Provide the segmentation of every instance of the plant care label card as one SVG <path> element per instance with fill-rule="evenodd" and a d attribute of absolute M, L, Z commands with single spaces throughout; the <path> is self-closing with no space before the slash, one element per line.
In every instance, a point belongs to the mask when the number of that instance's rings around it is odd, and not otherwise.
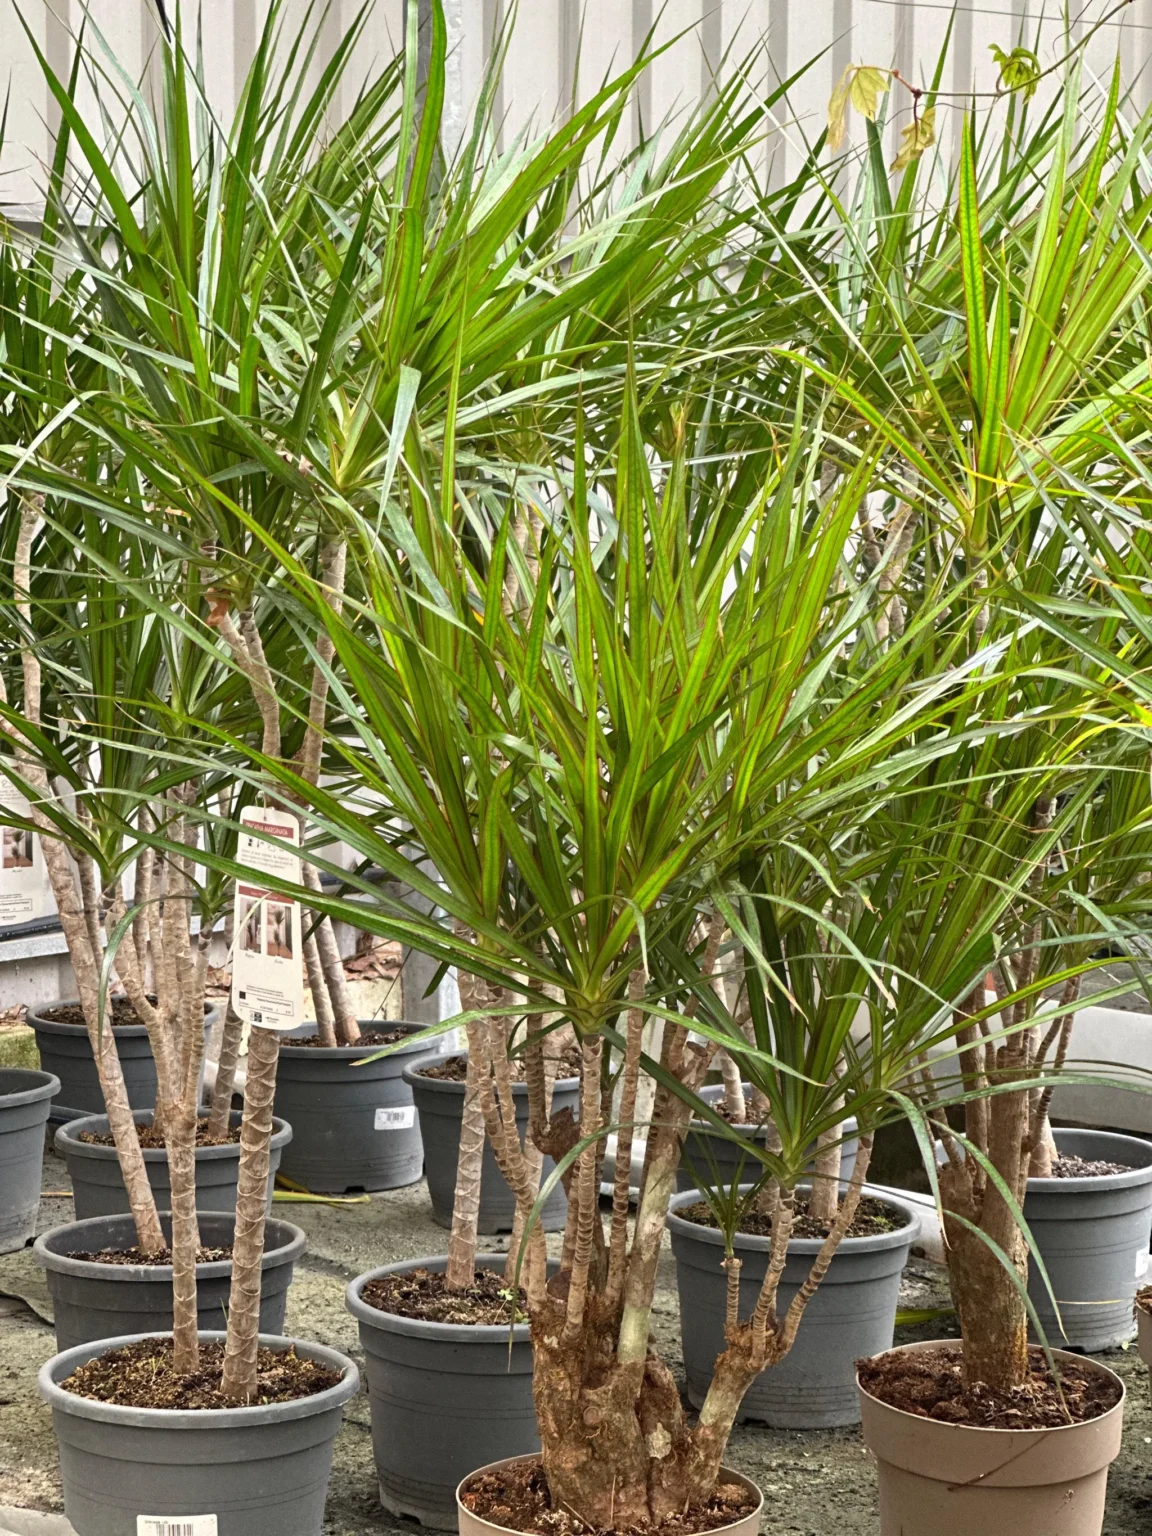
<path fill-rule="evenodd" d="M 0 830 L 0 926 L 15 925 L 31 921 L 50 910 L 45 869 L 39 837 L 30 830 L 4 825 Z M 26 819 L 30 817 L 29 801 L 14 784 L 0 775 L 0 809 L 13 816 Z"/>
<path fill-rule="evenodd" d="M 304 1022 L 304 997 L 302 955 L 302 920 L 300 903 L 266 889 L 259 877 L 269 874 L 295 885 L 301 882 L 300 854 L 269 839 L 300 847 L 300 822 L 281 808 L 254 808 L 243 810 L 236 860 L 247 867 L 251 874 L 235 881 L 232 1001 L 238 1015 L 254 1027 L 277 1031 L 290 1031 Z"/>
<path fill-rule="evenodd" d="M 218 1536 L 218 1516 L 214 1513 L 209 1514 L 152 1516 L 146 1515 L 137 1515 L 137 1536 Z"/>

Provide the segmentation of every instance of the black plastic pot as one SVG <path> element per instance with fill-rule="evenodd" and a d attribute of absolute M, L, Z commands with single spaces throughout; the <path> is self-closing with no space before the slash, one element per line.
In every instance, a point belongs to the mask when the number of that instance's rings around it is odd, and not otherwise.
<path fill-rule="evenodd" d="M 424 1164 L 435 1222 L 444 1227 L 451 1226 L 465 1088 L 465 1082 L 423 1076 L 421 1069 L 439 1058 L 424 1057 L 408 1066 L 402 1076 L 413 1092 L 424 1148 Z M 513 1230 L 516 1200 L 499 1169 L 489 1140 L 484 1144 L 478 1232 L 486 1235 Z M 563 1230 L 568 1205 L 561 1182 L 557 1181 L 539 1217 L 545 1231 Z M 558 1079 L 553 1090 L 553 1110 L 569 1107 L 579 1116 L 579 1078 Z M 518 1132 L 523 1139 L 528 1123 L 527 1086 L 516 1082 L 513 1086 Z M 555 1164 L 545 1157 L 541 1179 L 546 1177 Z"/>
<path fill-rule="evenodd" d="M 692 1120 L 686 1139 L 677 1176 L 677 1191 L 682 1192 L 697 1188 L 701 1181 L 710 1182 L 718 1177 L 719 1184 L 726 1187 L 743 1182 L 753 1183 L 762 1173 L 762 1166 L 741 1147 L 703 1120 Z M 858 1145 L 855 1119 L 848 1119 L 843 1126 L 844 1141 L 841 1146 L 841 1178 L 846 1181 L 850 1176 Z M 765 1126 L 742 1125 L 733 1127 L 745 1140 L 763 1145 L 767 1134 Z M 723 1097 L 723 1085 L 710 1083 L 700 1091 L 700 1098 L 717 1104 Z M 749 1084 L 744 1084 L 745 1094 L 749 1092 Z"/>
<path fill-rule="evenodd" d="M 34 1234 L 40 1199 L 45 1130 L 52 1098 L 59 1090 L 59 1079 L 47 1071 L 4 1067 L 0 1072 L 0 1254 L 23 1248 Z"/>
<path fill-rule="evenodd" d="M 55 1074 L 60 1084 L 51 1117 L 57 1123 L 88 1114 L 102 1114 L 105 1106 L 86 1026 L 52 1021 L 42 1017 L 45 1010 L 78 1005 L 77 999 L 64 999 L 27 1009 L 27 1023 L 35 1032 L 42 1068 Z M 157 1088 L 156 1068 L 144 1025 L 116 1025 L 114 1035 L 130 1105 L 134 1111 L 154 1108 Z M 205 1036 L 219 1018 L 219 1005 L 205 1003 Z"/>
<path fill-rule="evenodd" d="M 1123 1173 L 1097 1177 L 1029 1179 L 1022 1211 L 1042 1259 L 1061 1312 L 1058 1322 L 1036 1263 L 1030 1263 L 1029 1291 L 1049 1342 L 1092 1352 L 1119 1346 L 1136 1334 L 1133 1304 L 1136 1290 L 1146 1282 L 1152 1221 L 1152 1143 L 1139 1138 L 1101 1131 L 1054 1129 L 1056 1144 L 1061 1154 L 1128 1165 Z"/>
<path fill-rule="evenodd" d="M 906 1220 L 904 1226 L 892 1232 L 844 1240 L 806 1310 L 792 1349 L 778 1364 L 762 1372 L 746 1393 L 738 1418 L 758 1420 L 777 1428 L 812 1429 L 855 1424 L 860 1418 L 855 1361 L 891 1348 L 902 1272 L 920 1227 L 915 1210 L 885 1195 L 882 1202 Z M 698 1408 L 704 1401 L 717 1355 L 724 1349 L 727 1276 L 721 1265 L 725 1252 L 722 1232 L 683 1219 L 677 1212 L 700 1198 L 696 1190 L 676 1194 L 670 1205 L 668 1223 L 676 1266 L 688 1397 Z M 733 1249 L 742 1262 L 740 1277 L 740 1317 L 751 1315 L 767 1269 L 771 1239 L 737 1233 Z M 791 1240 L 778 1294 L 777 1312 L 782 1317 L 809 1272 L 823 1240 L 799 1238 Z"/>
<path fill-rule="evenodd" d="M 100 1115 L 72 1121 L 57 1130 L 54 1141 L 56 1152 L 64 1157 L 72 1183 L 77 1220 L 130 1213 L 130 1207 L 114 1147 L 81 1141 L 83 1132 L 108 1133 L 108 1117 Z M 221 1146 L 201 1147 L 196 1152 L 197 1210 L 234 1213 L 240 1151 L 239 1142 Z M 142 1152 L 158 1209 L 166 1210 L 172 1205 L 166 1149 L 146 1149 Z M 275 1118 L 271 1140 L 268 1197 L 270 1211 L 273 1185 L 283 1149 L 292 1138 L 292 1127 Z M 138 1124 L 150 1124 L 152 1111 L 137 1111 L 134 1117 Z M 231 1117 L 232 1126 L 240 1124 L 241 1114 L 236 1110 Z"/>
<path fill-rule="evenodd" d="M 304 1047 L 292 1044 L 292 1035 L 282 1036 L 275 1095 L 275 1110 L 293 1129 L 292 1141 L 282 1157 L 281 1172 L 310 1191 L 330 1193 L 388 1190 L 420 1180 L 424 1153 L 411 1090 L 402 1073 L 412 1057 L 427 1053 L 427 1041 L 400 1047 L 394 1053 L 363 1066 L 356 1065 L 374 1052 L 371 1046 Z M 379 1020 L 361 1020 L 364 1030 L 382 1028 Z M 313 1034 L 317 1026 L 309 1022 L 296 1033 Z M 417 1032 L 425 1025 L 395 1026 Z"/>
<path fill-rule="evenodd" d="M 79 1536 L 157 1536 L 153 1527 L 136 1524 L 142 1515 L 186 1524 L 189 1536 L 320 1536 L 335 1437 L 347 1402 L 356 1395 L 359 1383 L 357 1368 L 348 1357 L 314 1343 L 263 1335 L 260 1344 L 289 1350 L 343 1372 L 342 1380 L 327 1391 L 294 1401 L 215 1410 L 163 1410 L 115 1406 L 70 1394 L 58 1385 L 81 1365 L 142 1335 L 88 1343 L 53 1356 L 39 1371 L 38 1389 L 51 1408 L 59 1446 L 66 1516 Z M 200 1334 L 202 1343 L 224 1338 L 219 1332 Z M 197 1516 L 215 1516 L 216 1525 L 194 1523 Z"/>
<path fill-rule="evenodd" d="M 39 1236 L 34 1246 L 34 1257 L 46 1273 L 52 1300 L 58 1350 L 125 1334 L 166 1331 L 172 1328 L 172 1265 L 110 1265 L 72 1257 L 77 1253 L 135 1246 L 136 1234 L 131 1216 L 99 1217 L 61 1225 Z M 270 1219 L 265 1226 L 260 1309 L 260 1332 L 279 1335 L 283 1331 L 288 1290 L 295 1261 L 307 1246 L 304 1231 L 289 1223 Z M 231 1259 L 196 1265 L 199 1326 L 204 1332 L 226 1327 L 232 1269 Z M 226 1247 L 233 1242 L 234 1216 L 207 1212 L 197 1216 L 203 1246 Z M 164 1213 L 160 1221 L 166 1238 L 170 1240 L 171 1219 Z"/>
<path fill-rule="evenodd" d="M 481 1326 L 439 1323 L 402 1317 L 372 1307 L 360 1298 L 364 1285 L 380 1276 L 423 1268 L 442 1273 L 447 1261 L 441 1256 L 383 1266 L 353 1280 L 346 1293 L 346 1305 L 358 1322 L 370 1403 L 374 1454 L 382 1505 L 393 1514 L 409 1516 L 438 1529 L 456 1529 L 455 1489 L 463 1477 L 487 1461 L 540 1449 L 532 1395 L 532 1355 L 528 1324 Z M 504 1256 L 478 1256 L 477 1267 L 503 1269 Z"/>

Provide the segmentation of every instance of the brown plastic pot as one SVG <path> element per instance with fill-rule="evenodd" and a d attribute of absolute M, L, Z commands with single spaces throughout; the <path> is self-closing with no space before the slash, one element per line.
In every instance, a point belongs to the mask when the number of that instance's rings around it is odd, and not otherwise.
<path fill-rule="evenodd" d="M 536 1454 L 502 1459 L 475 1470 L 458 1485 L 456 1496 L 460 1536 L 493 1536 L 496 1532 L 504 1536 L 520 1536 L 517 1532 L 475 1516 L 462 1503 L 461 1494 L 473 1477 L 479 1474 L 538 1460 Z M 758 1536 L 763 1506 L 763 1495 L 758 1486 L 746 1477 L 730 1468 L 722 1467 L 721 1472 L 725 1481 L 736 1483 L 756 1495 L 758 1501 L 755 1509 L 740 1520 L 711 1530 L 707 1536 Z M 926 1532 L 917 1531 L 916 1536 L 929 1536 Z"/>
<path fill-rule="evenodd" d="M 860 1388 L 862 1437 L 878 1462 L 881 1536 L 972 1536 L 972 1532 L 1009 1533 L 1013 1536 L 1100 1536 L 1103 1523 L 1108 1467 L 1120 1451 L 1124 1406 L 1123 1383 L 1120 1398 L 1112 1410 L 1090 1421 L 1051 1429 L 1008 1430 L 943 1423 L 911 1414 L 882 1402 Z M 1120 1380 L 1096 1360 L 1055 1350 L 1055 1358 Z M 907 1345 L 892 1353 L 932 1349 L 954 1341 L 931 1341 Z"/>

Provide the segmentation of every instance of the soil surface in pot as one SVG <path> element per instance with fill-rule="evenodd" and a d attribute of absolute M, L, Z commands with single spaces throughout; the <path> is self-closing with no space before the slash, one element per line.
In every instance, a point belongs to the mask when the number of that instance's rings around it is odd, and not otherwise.
<path fill-rule="evenodd" d="M 79 1396 L 121 1406 L 174 1410 L 230 1408 L 238 1405 L 224 1398 L 219 1391 L 224 1355 L 223 1341 L 200 1345 L 200 1369 L 190 1374 L 177 1373 L 172 1366 L 172 1342 L 170 1338 L 147 1338 L 108 1352 L 86 1363 L 59 1384 L 65 1390 Z M 284 1402 L 312 1396 L 339 1383 L 341 1373 L 288 1351 L 260 1348 L 257 1359 L 258 1390 L 255 1404 Z"/>
<path fill-rule="evenodd" d="M 462 1502 L 476 1517 L 516 1531 L 547 1536 L 615 1536 L 615 1531 L 596 1532 L 567 1509 L 553 1509 L 542 1466 L 538 1461 L 483 1472 L 473 1477 L 461 1495 Z M 757 1497 L 737 1483 L 720 1483 L 706 1506 L 646 1528 L 643 1536 L 684 1536 L 711 1531 L 739 1520 L 756 1509 Z"/>
<path fill-rule="evenodd" d="M 467 1056 L 455 1055 L 420 1068 L 419 1075 L 440 1080 L 465 1082 L 467 1069 Z M 581 1053 L 578 1044 L 566 1048 L 559 1058 L 556 1073 L 556 1080 L 579 1078 L 581 1067 Z M 511 1080 L 519 1083 L 525 1079 L 523 1057 L 516 1057 L 509 1060 Z"/>
<path fill-rule="evenodd" d="M 149 1252 L 136 1247 L 123 1249 L 104 1249 L 96 1251 L 80 1251 L 69 1254 L 68 1257 L 82 1261 L 115 1266 L 169 1265 L 171 1261 L 171 1251 L 165 1248 Z M 197 1264 L 210 1263 L 231 1259 L 233 1251 L 231 1245 L 222 1247 L 198 1247 L 196 1260 Z"/>
<path fill-rule="evenodd" d="M 1062 1361 L 1060 1379 L 1063 1403 L 1040 1347 L 1029 1349 L 1029 1377 L 1020 1389 L 997 1393 L 979 1382 L 966 1391 L 962 1377 L 962 1355 L 957 1348 L 886 1354 L 858 1363 L 859 1379 L 864 1390 L 882 1402 L 906 1412 L 944 1422 L 984 1428 L 1009 1429 L 1055 1428 L 1100 1417 L 1120 1400 L 1121 1388 L 1116 1381 L 1078 1365 Z"/>
<path fill-rule="evenodd" d="M 362 1031 L 358 1040 L 350 1043 L 355 1046 L 378 1047 L 394 1044 L 409 1037 L 411 1031 L 406 1029 L 397 1029 L 385 1032 L 377 1031 Z M 325 1044 L 317 1034 L 307 1036 L 286 1038 L 283 1043 L 293 1048 L 298 1047 L 331 1049 L 334 1047 Z M 349 1048 L 349 1043 L 337 1041 L 337 1048 Z"/>
<path fill-rule="evenodd" d="M 198 1121 L 195 1144 L 197 1148 L 239 1144 L 241 1137 L 241 1125 L 232 1126 L 221 1135 L 209 1135 L 207 1117 Z M 137 1124 L 137 1132 L 141 1146 L 146 1149 L 162 1149 L 167 1146 L 163 1130 L 152 1126 Z M 106 1146 L 115 1146 L 113 1134 L 86 1131 L 80 1133 L 78 1139 L 87 1144 Z"/>
<path fill-rule="evenodd" d="M 1135 1299 L 1136 1306 L 1150 1315 L 1152 1315 L 1152 1285 L 1141 1288 L 1137 1293 Z"/>
<path fill-rule="evenodd" d="M 389 1314 L 440 1323 L 482 1325 L 506 1325 L 510 1322 L 512 1291 L 499 1271 L 476 1269 L 472 1286 L 463 1291 L 449 1290 L 443 1273 L 419 1269 L 380 1277 L 365 1285 L 360 1294 L 367 1304 Z M 515 1321 L 527 1321 L 525 1291 L 518 1289 Z"/>
<path fill-rule="evenodd" d="M 899 1230 L 907 1225 L 907 1219 L 878 1200 L 867 1196 L 861 1199 L 847 1236 L 852 1237 L 872 1236 Z M 797 1238 L 825 1238 L 829 1232 L 829 1226 L 808 1214 L 808 1200 L 797 1199 L 791 1236 Z M 744 1235 L 770 1237 L 772 1229 L 771 1216 L 750 1209 L 741 1217 L 738 1231 Z M 694 1224 L 719 1230 L 719 1226 L 713 1214 L 705 1202 L 701 1201 L 676 1210 L 676 1215 Z"/>
<path fill-rule="evenodd" d="M 1110 1176 L 1131 1171 L 1131 1165 L 1099 1160 L 1087 1160 L 1072 1155 L 1054 1159 L 1051 1176 L 1057 1178 L 1077 1178 Z"/>
<path fill-rule="evenodd" d="M 105 1017 L 110 1013 L 112 1026 L 140 1026 L 142 1022 L 130 1000 L 124 996 L 114 996 L 109 999 Z M 86 1027 L 86 1022 L 82 1007 L 78 1003 L 35 1010 L 39 1017 L 47 1021 Z"/>

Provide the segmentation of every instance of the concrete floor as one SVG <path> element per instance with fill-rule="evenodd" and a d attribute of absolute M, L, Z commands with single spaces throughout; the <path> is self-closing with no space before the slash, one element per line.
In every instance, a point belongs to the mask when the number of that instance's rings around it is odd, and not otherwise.
<path fill-rule="evenodd" d="M 62 1508 L 57 1456 L 49 1415 L 35 1391 L 36 1370 L 54 1351 L 50 1305 L 42 1277 L 27 1251 L 0 1257 L 0 1531 L 13 1528 L 22 1536 L 68 1536 L 54 1521 L 38 1521 L 15 1511 L 57 1512 Z M 426 1188 L 422 1184 L 346 1207 L 277 1203 L 277 1213 L 305 1228 L 310 1242 L 289 1294 L 287 1331 L 358 1355 L 356 1327 L 342 1306 L 346 1281 L 367 1269 L 392 1260 L 443 1252 L 446 1234 L 432 1222 Z M 729 1461 L 758 1482 L 767 1495 L 763 1531 L 781 1536 L 878 1536 L 874 1468 L 856 1430 L 796 1433 L 747 1424 L 735 1430 Z M 1146 1536 L 1152 1528 L 1152 1414 L 1147 1373 L 1134 1351 L 1114 1353 L 1107 1361 L 1127 1380 L 1129 1395 L 1122 1454 L 1112 1470 L 1104 1536 Z M 337 1443 L 325 1525 L 326 1536 L 415 1535 L 419 1527 L 384 1514 L 377 1502 L 366 1395 L 349 1408 Z M 682 1376 L 673 1264 L 667 1253 L 661 1265 L 655 1312 L 656 1341 L 672 1369 Z M 65 1165 L 51 1154 L 46 1158 L 41 1229 L 72 1219 Z M 915 1261 L 906 1274 L 903 1305 L 918 1308 L 942 1305 L 947 1300 L 938 1268 Z M 920 1329 L 901 1330 L 901 1340 L 949 1333 L 948 1325 L 937 1322 Z"/>

